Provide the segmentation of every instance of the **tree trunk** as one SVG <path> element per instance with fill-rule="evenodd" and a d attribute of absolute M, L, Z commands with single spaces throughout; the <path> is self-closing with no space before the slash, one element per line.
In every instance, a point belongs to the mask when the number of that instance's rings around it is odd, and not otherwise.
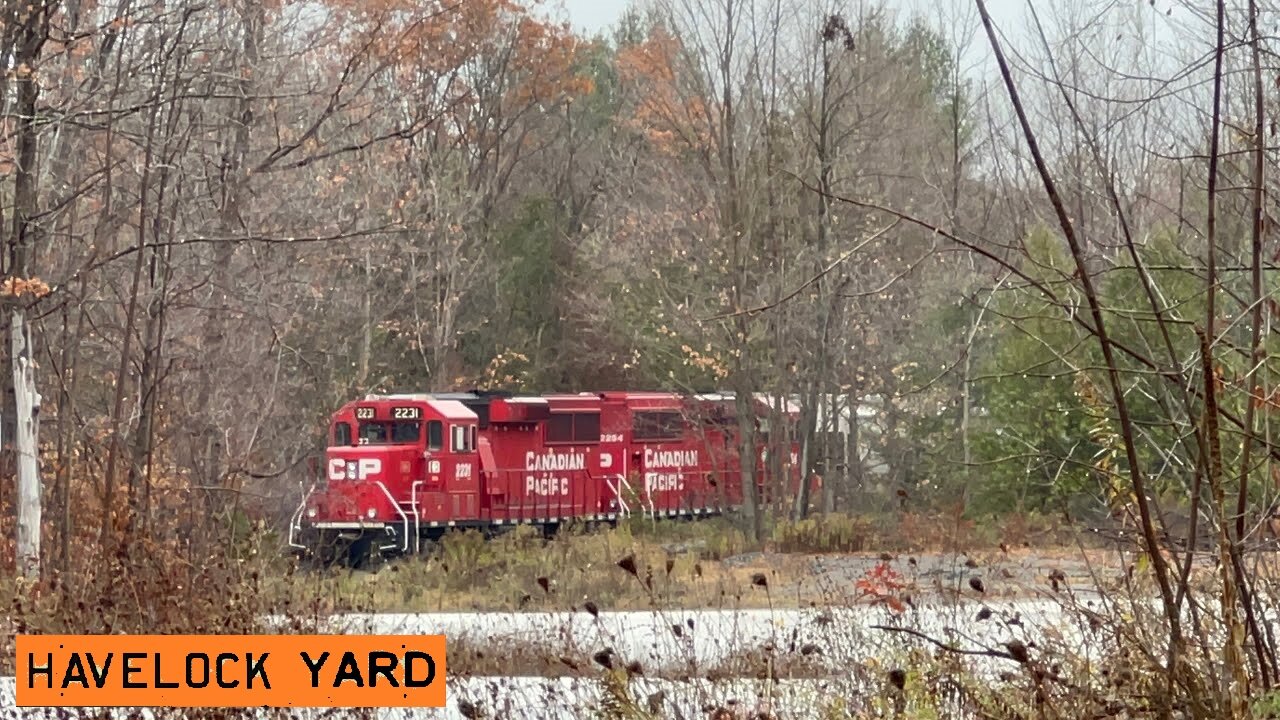
<path fill-rule="evenodd" d="M 838 427 L 838 418 L 833 407 L 834 394 L 825 392 L 825 387 L 819 395 L 819 407 L 821 411 L 818 426 L 818 433 L 820 440 L 820 473 L 824 480 L 822 488 L 822 514 L 829 514 L 836 511 L 836 487 L 838 483 L 832 481 L 836 475 L 830 472 L 830 441 L 834 429 Z"/>
<path fill-rule="evenodd" d="M 137 523 L 140 517 L 142 527 L 149 527 L 150 503 L 150 474 L 148 468 L 154 435 L 158 399 L 161 356 L 161 331 L 164 309 L 164 298 L 156 295 L 153 287 L 153 295 L 147 307 L 142 352 L 142 360 L 139 376 L 139 392 L 141 399 L 138 424 L 133 440 L 128 467 L 128 484 L 131 501 L 131 520 Z"/>
<path fill-rule="evenodd" d="M 72 523 L 72 504 L 71 483 L 78 454 L 72 451 L 76 408 L 77 390 L 79 375 L 79 340 L 84 337 L 87 313 L 82 303 L 78 309 L 74 336 L 64 338 L 63 366 L 62 371 L 65 379 L 59 401 L 59 442 L 67 451 L 57 469 L 62 504 L 60 508 L 60 527 L 59 566 L 65 573 L 70 567 L 70 542 Z M 82 277 L 79 292 L 82 299 L 87 289 L 87 278 Z"/>
<path fill-rule="evenodd" d="M 855 377 L 847 398 L 849 416 L 848 427 L 845 436 L 844 451 L 845 463 L 846 491 L 850 497 L 860 497 L 864 490 L 863 479 L 864 467 L 862 461 L 862 439 L 860 433 L 860 418 L 859 414 L 862 400 L 861 384 Z"/>
<path fill-rule="evenodd" d="M 784 394 L 780 392 L 774 394 L 770 409 L 768 442 L 769 450 L 769 460 L 768 469 L 772 487 L 769 488 L 770 506 L 778 512 L 783 512 L 785 500 L 791 490 L 788 475 L 783 472 L 789 465 L 790 446 L 788 429 L 784 421 L 785 415 L 783 403 L 787 401 Z"/>
<path fill-rule="evenodd" d="M 358 353 L 358 368 L 355 386 L 358 392 L 362 394 L 370 391 L 369 380 L 373 341 L 374 328 L 373 307 L 373 286 L 371 252 L 366 247 L 363 272 L 364 285 L 362 297 L 362 318 L 363 329 L 361 341 Z"/>
<path fill-rule="evenodd" d="M 755 433 L 754 410 L 750 388 L 739 387 L 735 392 L 736 410 L 739 421 L 739 451 L 744 512 L 748 522 L 748 538 L 757 543 L 762 538 L 762 528 L 756 483 L 756 465 L 758 454 L 755 449 Z"/>
<path fill-rule="evenodd" d="M 25 3 L 5 7 L 7 24 L 17 29 L 5 32 L 6 38 L 12 40 L 13 76 L 16 81 L 14 106 L 8 115 L 15 123 L 16 171 L 14 175 L 12 228 L 8 243 L 7 276 L 15 282 L 10 310 L 10 363 L 14 404 L 14 447 L 17 473 L 17 570 L 20 577 L 35 580 L 40 577 L 41 495 L 37 433 L 37 417 L 40 401 L 35 382 L 31 332 L 26 323 L 25 312 L 17 281 L 28 280 L 30 256 L 36 233 L 31 220 L 38 213 L 37 143 L 36 112 L 39 89 L 34 71 L 48 32 L 48 16 L 53 9 L 43 4 Z"/>
<path fill-rule="evenodd" d="M 816 382 L 810 384 L 812 391 L 807 388 L 801 400 L 802 404 L 799 431 L 801 447 L 800 452 L 800 469 L 802 480 L 793 510 L 793 517 L 797 522 L 807 516 L 812 491 L 811 482 L 811 470 L 816 422 Z"/>
<path fill-rule="evenodd" d="M 24 310 L 16 306 L 10 312 L 13 379 L 17 415 L 15 445 L 17 456 L 17 570 L 20 577 L 33 580 L 39 579 L 41 568 L 41 484 L 39 473 L 37 434 L 37 420 L 40 398 L 36 391 L 30 332 L 25 323 Z"/>
<path fill-rule="evenodd" d="M 238 72 L 235 105 L 221 171 L 223 176 L 218 225 L 225 240 L 215 245 L 212 282 L 214 297 L 210 299 L 214 309 L 208 313 L 202 332 L 203 365 L 196 408 L 205 415 L 197 420 L 202 431 L 195 449 L 201 457 L 202 472 L 197 474 L 205 488 L 204 498 L 208 511 L 216 516 L 222 515 L 221 498 L 216 490 L 225 482 L 224 454 L 230 449 L 225 447 L 223 430 L 212 406 L 212 390 L 217 383 L 214 370 L 224 351 L 227 328 L 224 309 L 231 298 L 226 294 L 234 280 L 233 263 L 236 245 L 230 238 L 244 234 L 243 205 L 249 194 L 248 158 L 251 128 L 254 122 L 253 105 L 264 11 L 260 3 L 244 0 L 235 11 L 239 14 L 243 53 Z"/>

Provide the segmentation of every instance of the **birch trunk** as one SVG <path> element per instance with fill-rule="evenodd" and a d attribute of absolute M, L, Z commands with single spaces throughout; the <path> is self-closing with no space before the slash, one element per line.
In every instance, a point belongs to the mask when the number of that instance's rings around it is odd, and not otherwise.
<path fill-rule="evenodd" d="M 37 420 L 40 398 L 36 390 L 29 332 L 25 323 L 24 311 L 20 306 L 11 309 L 11 352 L 16 411 L 14 447 L 16 451 L 17 470 L 17 570 L 19 577 L 38 581 L 41 571 L 41 519 L 42 511 L 37 439 Z"/>

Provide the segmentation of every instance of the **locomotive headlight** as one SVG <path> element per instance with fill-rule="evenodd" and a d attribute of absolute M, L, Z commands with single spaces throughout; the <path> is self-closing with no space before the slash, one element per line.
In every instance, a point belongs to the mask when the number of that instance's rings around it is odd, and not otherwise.
<path fill-rule="evenodd" d="M 310 518 L 315 518 L 318 513 L 316 507 L 311 507 L 307 509 L 307 516 Z"/>
<path fill-rule="evenodd" d="M 370 519 L 374 518 L 376 514 L 376 510 L 373 508 L 368 508 L 366 512 L 366 516 Z"/>
<path fill-rule="evenodd" d="M 349 461 L 347 464 L 346 473 L 348 479 L 353 480 L 357 478 L 357 463 L 354 461 Z"/>

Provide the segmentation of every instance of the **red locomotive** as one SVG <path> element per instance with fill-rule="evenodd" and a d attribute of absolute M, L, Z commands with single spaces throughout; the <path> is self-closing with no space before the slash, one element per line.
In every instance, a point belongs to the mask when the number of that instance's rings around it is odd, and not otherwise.
<path fill-rule="evenodd" d="M 610 523 L 630 515 L 675 518 L 714 516 L 740 507 L 743 499 L 736 399 L 730 394 L 683 395 L 670 393 L 622 392 L 531 395 L 476 391 L 464 393 L 370 395 L 342 406 L 331 418 L 322 481 L 307 491 L 290 524 L 290 547 L 328 563 L 342 556 L 357 565 L 373 552 L 392 555 L 413 554 L 451 528 L 477 528 L 490 532 L 529 523 L 551 532 L 565 522 Z M 762 500 L 779 485 L 769 480 L 769 419 L 775 414 L 764 399 L 754 398 L 755 475 Z M 791 451 L 781 464 L 793 492 L 800 478 L 795 428 L 799 413 L 789 404 L 782 413 L 784 441 Z"/>

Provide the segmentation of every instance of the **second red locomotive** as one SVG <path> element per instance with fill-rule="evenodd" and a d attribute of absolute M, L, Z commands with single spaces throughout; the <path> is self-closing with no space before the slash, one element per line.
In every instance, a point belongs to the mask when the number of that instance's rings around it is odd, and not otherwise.
<path fill-rule="evenodd" d="M 346 404 L 331 416 L 322 481 L 307 491 L 290 524 L 291 548 L 328 562 L 343 557 L 357 565 L 372 553 L 396 555 L 418 553 L 424 539 L 435 539 L 451 528 L 479 528 L 488 532 L 530 523 L 551 531 L 565 522 L 610 523 L 631 515 L 694 518 L 717 515 L 739 508 L 743 502 L 742 457 L 736 399 L 729 393 L 686 395 L 667 393 L 625 392 L 531 395 L 478 392 L 372 395 Z M 750 458 L 761 499 L 781 485 L 769 476 L 770 420 L 780 414 L 761 398 L 753 398 L 754 447 Z M 797 488 L 800 477 L 795 429 L 799 413 L 789 405 L 783 411 L 780 443 L 790 451 L 780 462 L 789 492 Z"/>

